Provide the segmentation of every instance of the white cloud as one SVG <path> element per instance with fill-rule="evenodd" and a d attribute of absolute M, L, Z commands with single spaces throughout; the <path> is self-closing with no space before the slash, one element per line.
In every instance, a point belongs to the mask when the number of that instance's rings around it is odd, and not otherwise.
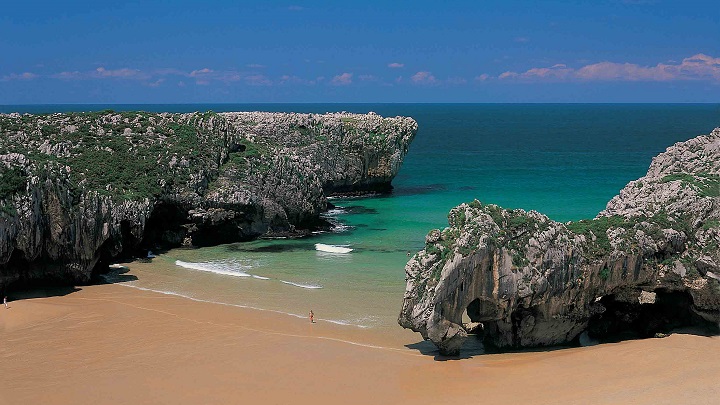
<path fill-rule="evenodd" d="M 119 69 L 109 70 L 103 67 L 99 67 L 91 74 L 95 77 L 102 78 L 122 78 L 145 79 L 150 75 L 148 75 L 136 69 L 123 68 Z"/>
<path fill-rule="evenodd" d="M 431 72 L 427 71 L 419 71 L 411 77 L 411 79 L 414 83 L 419 84 L 433 84 L 437 83 L 437 79 L 433 76 Z"/>
<path fill-rule="evenodd" d="M 284 75 L 279 78 L 278 84 L 293 84 L 311 86 L 315 85 L 319 83 L 325 79 L 321 76 L 314 79 L 306 79 L 293 75 Z"/>
<path fill-rule="evenodd" d="M 352 79 L 353 75 L 354 74 L 350 73 L 345 72 L 347 73 L 343 73 L 340 75 L 334 76 L 331 82 L 332 84 L 337 85 L 348 85 L 352 83 Z"/>
<path fill-rule="evenodd" d="M 12 73 L 8 75 L 2 77 L 2 81 L 24 81 L 31 80 L 35 79 L 39 77 L 38 75 L 30 72 L 23 72 L 25 73 L 18 74 Z"/>
<path fill-rule="evenodd" d="M 592 64 L 588 64 L 576 69 L 570 68 L 563 64 L 557 64 L 547 68 L 533 68 L 521 73 L 508 71 L 501 74 L 499 79 L 514 79 L 538 81 L 659 81 L 698 80 L 715 81 L 720 82 L 720 58 L 716 58 L 700 53 L 684 59 L 679 63 L 675 62 L 659 63 L 654 66 L 642 66 L 631 63 L 620 63 L 605 61 Z"/>
<path fill-rule="evenodd" d="M 206 76 L 215 72 L 211 69 L 207 68 L 202 68 L 204 69 L 194 70 L 190 72 L 189 76 L 192 77 Z"/>
<path fill-rule="evenodd" d="M 387 67 L 392 68 L 403 68 L 404 66 L 404 64 L 403 63 L 393 62 L 388 64 Z"/>
<path fill-rule="evenodd" d="M 239 81 L 243 80 L 243 74 L 233 70 L 229 70 L 219 71 L 208 68 L 201 69 L 192 71 L 186 76 L 197 79 L 195 83 L 202 85 L 206 85 L 213 81 L 218 81 L 226 83 Z"/>
<path fill-rule="evenodd" d="M 166 80 L 163 78 L 161 78 L 157 80 L 156 81 L 147 83 L 147 86 L 152 87 L 158 87 Z"/>
<path fill-rule="evenodd" d="M 51 76 L 53 78 L 65 80 L 69 80 L 80 79 L 82 78 L 82 73 L 78 71 L 65 71 L 58 73 Z"/>

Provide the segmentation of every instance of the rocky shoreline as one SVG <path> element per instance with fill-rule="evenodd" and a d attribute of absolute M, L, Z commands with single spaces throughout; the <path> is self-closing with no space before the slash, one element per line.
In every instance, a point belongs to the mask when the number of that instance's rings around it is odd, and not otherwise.
<path fill-rule="evenodd" d="M 654 158 L 646 176 L 628 184 L 594 220 L 558 223 L 535 211 L 510 210 L 477 201 L 454 208 L 448 215 L 449 228 L 431 231 L 426 238 L 426 247 L 408 262 L 405 269 L 407 285 L 399 321 L 401 326 L 414 330 L 437 345 L 443 354 L 456 355 L 469 334 L 479 334 L 487 345 L 503 348 L 514 348 L 565 344 L 576 340 L 591 341 L 629 332 L 638 337 L 662 336 L 674 327 L 696 325 L 716 329 L 720 319 L 720 127 L 710 134 L 676 144 Z"/>
<path fill-rule="evenodd" d="M 407 117 L 384 118 L 378 115 L 341 113 L 311 114 L 244 112 L 183 114 L 105 111 L 101 112 L 38 115 L 0 114 L 0 291 L 12 286 L 52 283 L 84 283 L 113 260 L 139 255 L 150 249 L 175 247 L 184 244 L 205 246 L 253 239 L 265 235 L 297 236 L 327 225 L 319 215 L 328 207 L 327 197 L 336 194 L 359 194 L 389 191 L 417 130 L 417 122 Z"/>

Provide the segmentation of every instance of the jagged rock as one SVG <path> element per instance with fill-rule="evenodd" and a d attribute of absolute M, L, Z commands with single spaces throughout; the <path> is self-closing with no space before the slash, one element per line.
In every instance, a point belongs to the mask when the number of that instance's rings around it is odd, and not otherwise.
<path fill-rule="evenodd" d="M 346 113 L 306 114 L 248 112 L 183 114 L 106 111 L 102 112 L 39 115 L 0 114 L 0 291 L 12 283 L 54 282 L 87 283 L 94 268 L 100 269 L 116 257 L 129 256 L 157 247 L 200 246 L 246 240 L 269 234 L 300 235 L 327 225 L 318 215 L 327 208 L 327 195 L 339 193 L 360 193 L 388 191 L 417 130 L 417 122 L 406 117 L 384 118 L 376 114 L 363 115 Z"/>
<path fill-rule="evenodd" d="M 426 247 L 412 258 L 405 267 L 407 284 L 399 324 L 418 332 L 435 343 L 443 354 L 457 354 L 467 335 L 461 327 L 463 312 L 474 322 L 483 322 L 485 342 L 500 347 L 546 346 L 570 342 L 587 330 L 581 339 L 586 343 L 613 333 L 631 330 L 642 336 L 653 336 L 685 322 L 705 320 L 717 325 L 720 319 L 720 268 L 720 128 L 710 134 L 676 144 L 654 158 L 647 175 L 628 184 L 595 219 L 560 224 L 535 211 L 509 210 L 476 201 L 456 207 L 448 214 L 449 228 L 431 231 L 426 238 Z"/>

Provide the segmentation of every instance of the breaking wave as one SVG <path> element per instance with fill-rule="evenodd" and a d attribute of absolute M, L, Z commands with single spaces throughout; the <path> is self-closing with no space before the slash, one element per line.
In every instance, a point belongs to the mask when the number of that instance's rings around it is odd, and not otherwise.
<path fill-rule="evenodd" d="M 199 263 L 187 262 L 179 260 L 175 260 L 175 265 L 188 269 L 201 271 L 224 275 L 239 277 L 251 277 L 252 275 L 242 270 L 249 268 L 249 266 L 244 266 L 238 263 L 230 262 L 209 262 Z"/>
<path fill-rule="evenodd" d="M 280 280 L 282 283 L 298 287 L 309 289 L 319 289 L 323 288 L 323 286 L 315 284 L 309 284 L 297 283 L 288 281 Z"/>

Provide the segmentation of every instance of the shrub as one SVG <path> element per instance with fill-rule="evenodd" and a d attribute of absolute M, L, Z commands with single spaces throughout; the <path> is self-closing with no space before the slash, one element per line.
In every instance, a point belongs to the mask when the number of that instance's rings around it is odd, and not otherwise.
<path fill-rule="evenodd" d="M 608 280 L 610 276 L 610 270 L 606 267 L 604 267 L 599 273 L 599 277 L 603 280 Z"/>
<path fill-rule="evenodd" d="M 13 194 L 21 192 L 25 190 L 27 178 L 20 168 L 15 167 L 9 168 L 0 165 L 0 200 L 6 199 L 12 196 Z"/>
<path fill-rule="evenodd" d="M 720 219 L 709 219 L 702 225 L 703 230 L 708 230 L 712 228 L 720 228 Z"/>

